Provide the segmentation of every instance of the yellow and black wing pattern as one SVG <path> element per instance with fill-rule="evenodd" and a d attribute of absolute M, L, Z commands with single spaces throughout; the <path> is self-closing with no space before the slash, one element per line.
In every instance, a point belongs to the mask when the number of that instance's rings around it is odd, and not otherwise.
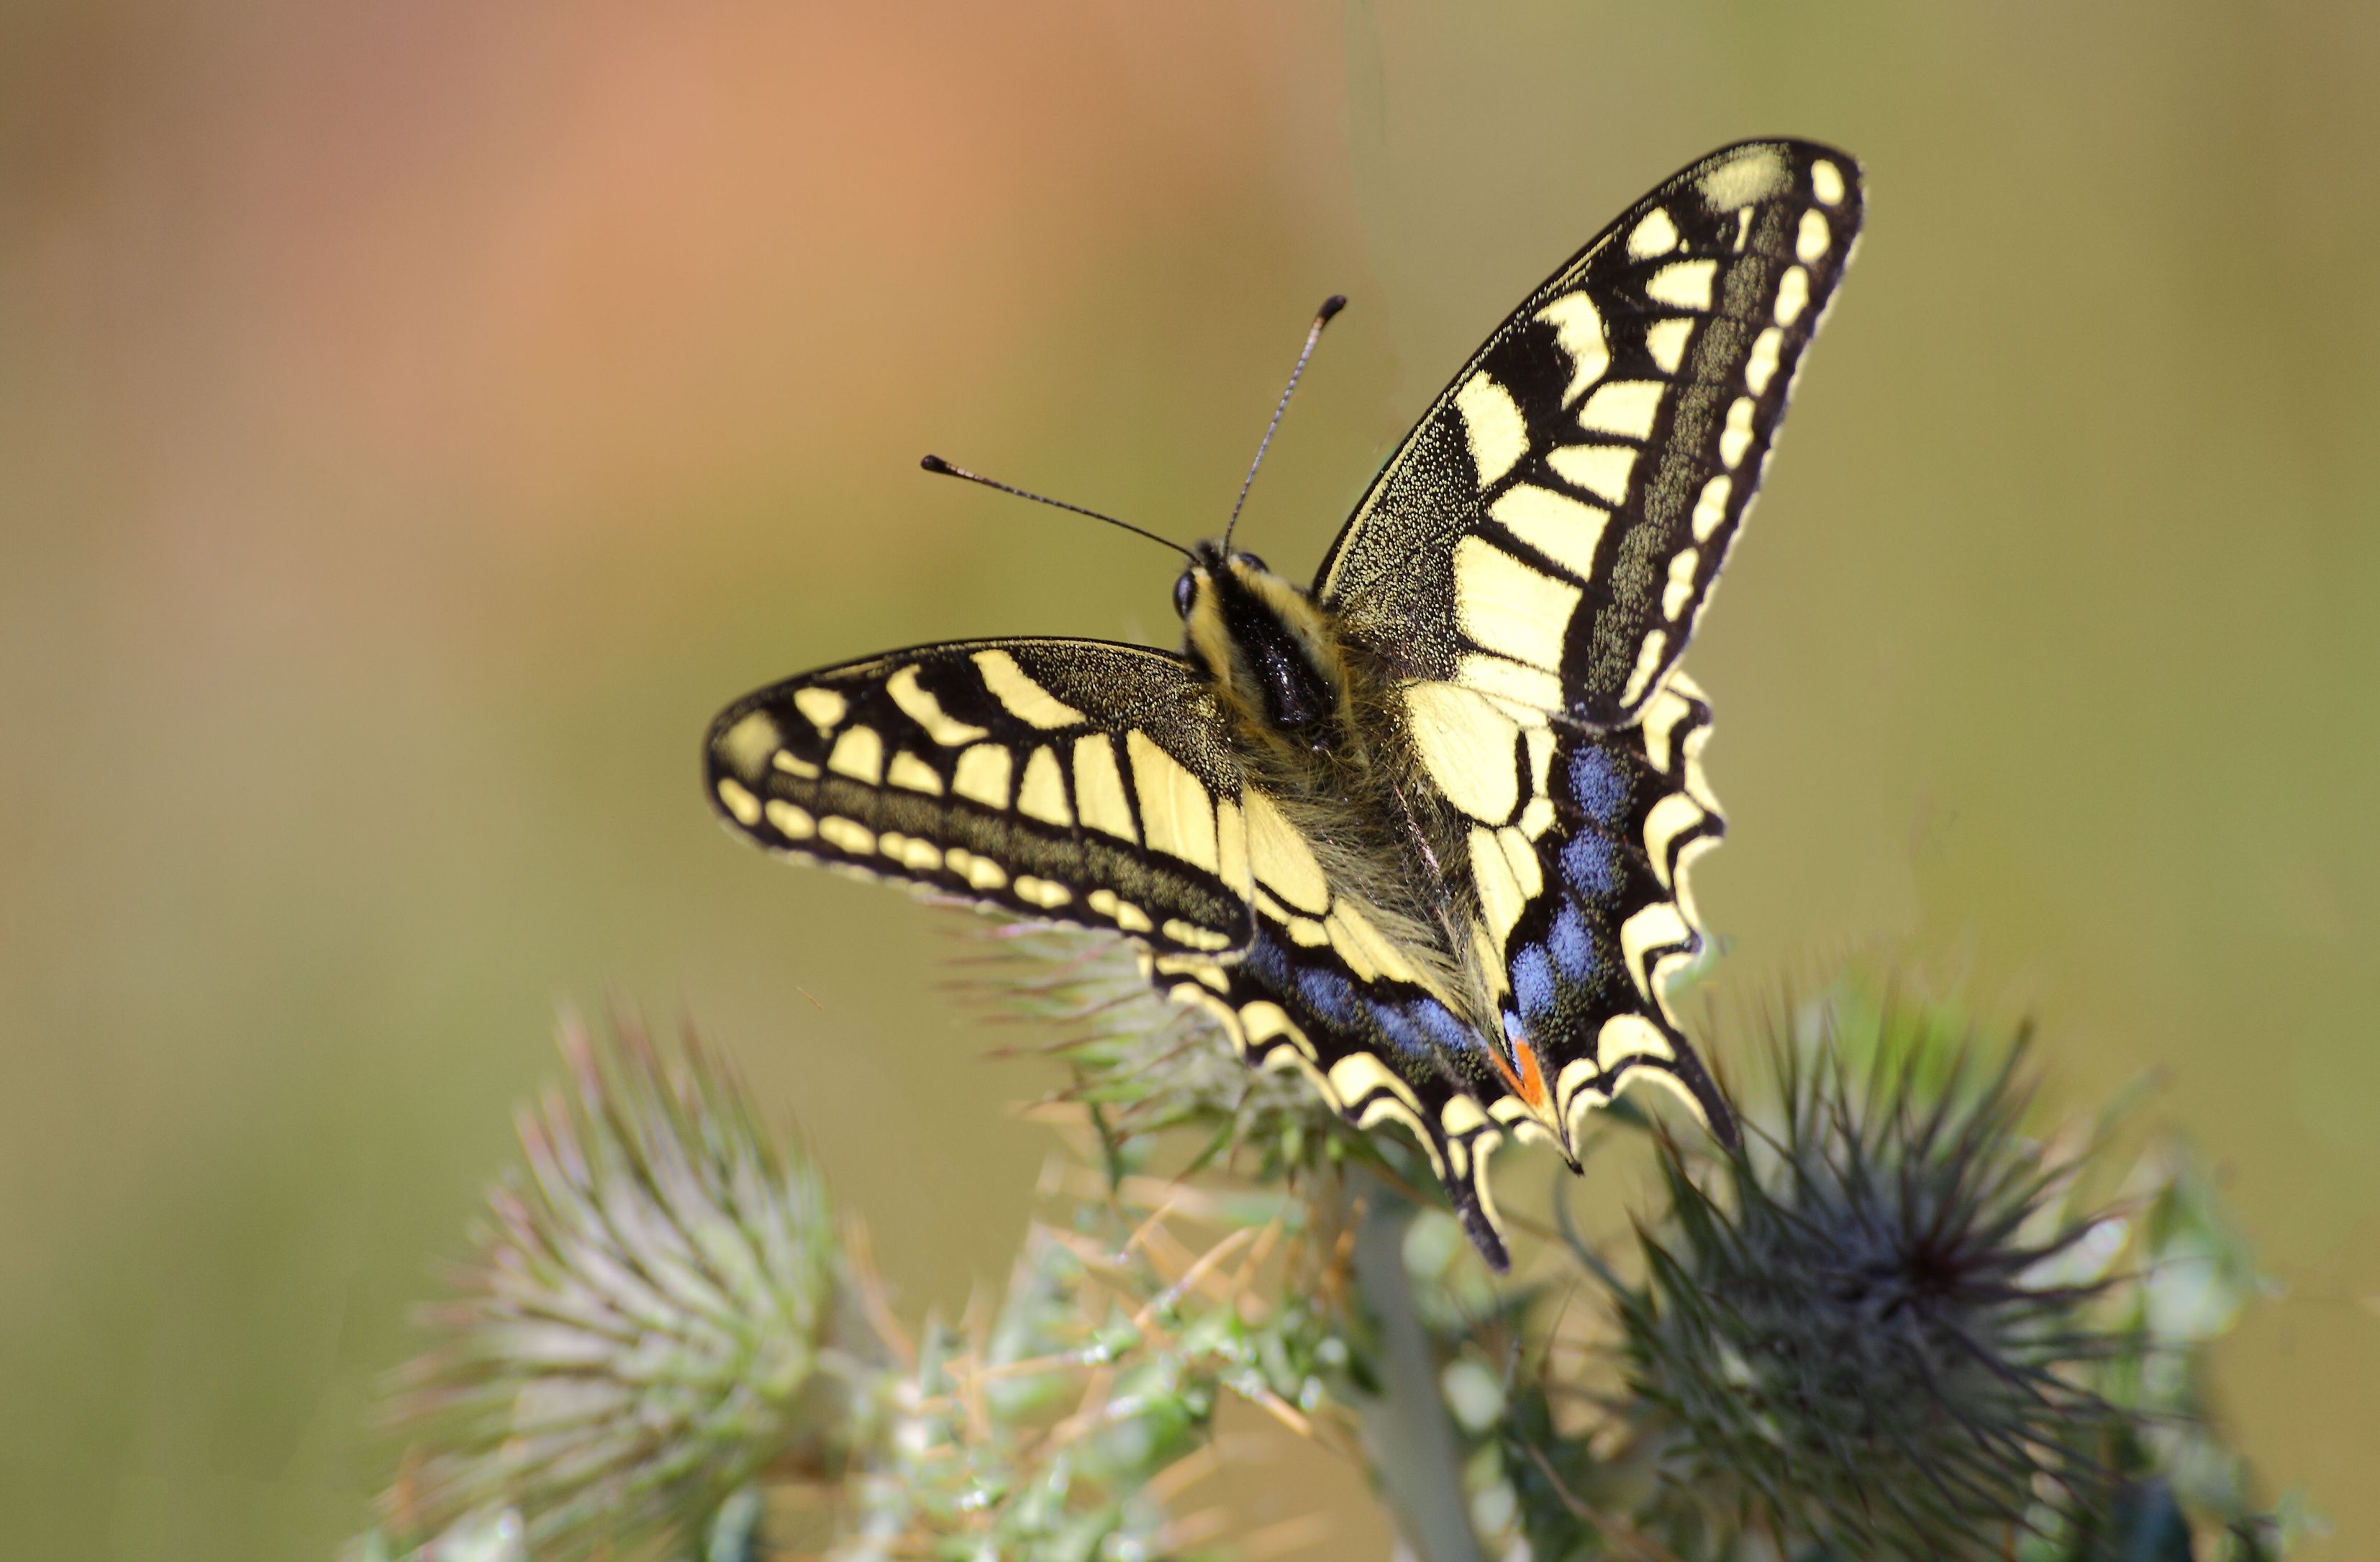
<path fill-rule="evenodd" d="M 1567 263 L 1489 337 L 1385 466 L 1305 593 L 1224 545 L 1201 542 L 1176 588 L 1185 654 L 1095 641 L 1016 638 L 932 645 L 821 670 L 756 691 L 718 716 L 705 745 L 709 794 L 732 828 L 769 849 L 1023 915 L 1114 930 L 1138 941 L 1158 987 L 1215 1012 L 1252 1065 L 1300 1070 L 1359 1127 L 1396 1121 L 1415 1133 L 1484 1255 L 1507 1263 L 1484 1161 L 1505 1137 L 1542 1138 L 1572 1154 L 1584 1115 L 1640 1073 L 1673 1086 L 1725 1137 L 1730 1113 L 1670 1008 L 1664 986 L 1704 948 L 1687 869 L 1726 828 L 1700 769 L 1711 708 L 1676 667 L 1757 486 L 1796 372 L 1852 252 L 1864 208 L 1857 163 L 1815 143 L 1768 139 L 1721 149 L 1660 185 Z"/>
<path fill-rule="evenodd" d="M 1807 142 L 1763 139 L 1722 149 L 1683 170 L 1632 207 L 1521 305 L 1439 395 L 1357 507 L 1319 571 L 1313 593 L 1348 640 L 1425 679 L 1450 680 L 1602 729 L 1633 723 L 1681 656 L 1752 500 L 1798 368 L 1851 258 L 1864 212 L 1858 164 L 1845 153 Z"/>
<path fill-rule="evenodd" d="M 713 804 L 736 829 L 768 849 L 1026 915 L 1123 931 L 1165 954 L 1211 956 L 1243 948 L 1252 933 L 1240 777 L 1209 688 L 1183 659 L 1148 648 L 1094 641 L 1013 638 L 922 647 L 818 671 L 766 687 L 735 703 L 714 720 L 704 749 Z"/>

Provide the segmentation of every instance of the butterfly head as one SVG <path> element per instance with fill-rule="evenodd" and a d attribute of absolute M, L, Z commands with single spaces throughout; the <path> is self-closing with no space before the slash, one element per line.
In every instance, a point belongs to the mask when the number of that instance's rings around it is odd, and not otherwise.
<path fill-rule="evenodd" d="M 1175 587 L 1175 606 L 1184 624 L 1185 652 L 1208 672 L 1226 704 L 1257 728 L 1315 750 L 1333 747 L 1345 695 L 1345 673 L 1328 617 L 1303 590 L 1269 570 L 1258 557 L 1209 540 L 1197 544 Z"/>

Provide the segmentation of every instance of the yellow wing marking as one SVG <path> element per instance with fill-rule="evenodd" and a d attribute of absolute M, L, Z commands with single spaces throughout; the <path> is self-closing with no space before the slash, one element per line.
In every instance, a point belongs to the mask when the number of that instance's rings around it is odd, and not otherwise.
<path fill-rule="evenodd" d="M 1123 931 L 1135 933 L 1146 933 L 1152 930 L 1152 924 L 1144 911 L 1135 903 L 1123 900 L 1112 890 L 1102 888 L 1092 890 L 1086 898 L 1087 903 L 1094 913 L 1110 918 Z"/>
<path fill-rule="evenodd" d="M 931 795 L 940 795 L 942 792 L 941 779 L 936 769 L 905 749 L 892 754 L 887 769 L 887 779 L 892 786 Z"/>
<path fill-rule="evenodd" d="M 772 719 L 764 711 L 756 710 L 745 716 L 721 734 L 717 745 L 738 775 L 756 776 L 764 769 L 771 753 L 782 751 L 783 735 Z"/>
<path fill-rule="evenodd" d="M 1477 536 L 1469 536 L 1458 542 L 1452 558 L 1458 623 L 1463 633 L 1481 647 L 1549 672 L 1560 670 L 1563 637 L 1583 594 L 1577 587 L 1535 568 Z"/>
<path fill-rule="evenodd" d="M 747 828 L 755 825 L 761 816 L 760 801 L 747 789 L 732 779 L 722 778 L 717 782 L 716 790 L 722 804 L 738 823 Z"/>
<path fill-rule="evenodd" d="M 1714 259 L 1675 261 L 1658 270 L 1645 285 L 1646 297 L 1656 301 L 1695 312 L 1707 312 L 1711 307 L 1711 297 L 1718 263 Z"/>
<path fill-rule="evenodd" d="M 1136 842 L 1130 804 L 1115 759 L 1111 743 L 1107 734 L 1096 733 L 1080 737 L 1074 746 L 1073 766 L 1076 802 L 1084 823 L 1123 839 Z"/>
<path fill-rule="evenodd" d="M 840 722 L 847 708 L 847 702 L 844 696 L 833 690 L 821 687 L 808 687 L 796 691 L 792 701 L 798 711 L 823 733 L 830 731 Z"/>
<path fill-rule="evenodd" d="M 1791 327 L 1809 302 L 1809 274 L 1803 267 L 1796 266 L 1789 269 L 1780 282 L 1774 312 L 1777 321 L 1782 326 Z"/>
<path fill-rule="evenodd" d="M 879 734 L 870 727 L 860 725 L 846 729 L 837 740 L 826 762 L 830 769 L 873 786 L 880 783 L 883 773 L 884 746 Z"/>
<path fill-rule="evenodd" d="M 1127 733 L 1126 745 L 1147 844 L 1213 873 L 1218 869 L 1216 807 L 1207 787 L 1157 744 L 1136 730 Z"/>
<path fill-rule="evenodd" d="M 1687 942 L 1694 935 L 1674 904 L 1664 900 L 1641 907 L 1621 926 L 1621 942 L 1626 965 L 1642 997 L 1652 1000 L 1661 987 L 1660 978 L 1669 961 L 1657 962 L 1657 968 L 1648 970 L 1643 957 L 1647 951 Z"/>
<path fill-rule="evenodd" d="M 765 814 L 771 824 L 783 835 L 791 840 L 807 840 L 817 832 L 817 823 L 809 812 L 789 802 L 771 798 L 765 805 Z"/>
<path fill-rule="evenodd" d="M 1657 627 L 1648 632 L 1640 647 L 1639 658 L 1622 691 L 1621 701 L 1622 705 L 1633 705 L 1643 695 L 1660 667 L 1669 636 L 1666 629 Z"/>
<path fill-rule="evenodd" d="M 1580 409 L 1577 421 L 1583 430 L 1610 433 L 1640 441 L 1650 438 L 1666 386 L 1656 381 L 1607 381 L 1597 388 Z"/>
<path fill-rule="evenodd" d="M 1731 469 L 1740 465 L 1754 437 L 1753 421 L 1756 409 L 1755 401 L 1749 396 L 1738 396 L 1730 406 L 1718 443 L 1718 451 L 1723 464 Z"/>
<path fill-rule="evenodd" d="M 1014 881 L 1014 893 L 1029 903 L 1050 909 L 1064 905 L 1074 898 L 1071 890 L 1062 883 L 1029 875 L 1020 875 Z"/>
<path fill-rule="evenodd" d="M 1564 397 L 1565 406 L 1576 401 L 1609 367 L 1609 353 L 1603 319 L 1591 298 L 1585 292 L 1574 292 L 1555 300 L 1541 309 L 1535 319 L 1554 327 L 1558 344 L 1572 361 L 1572 378 Z"/>
<path fill-rule="evenodd" d="M 1726 518 L 1726 507 L 1731 494 L 1732 478 L 1726 473 L 1713 478 L 1705 485 L 1692 517 L 1693 531 L 1697 542 L 1706 541 Z"/>
<path fill-rule="evenodd" d="M 1662 796 L 1648 812 L 1642 835 L 1655 874 L 1665 890 L 1671 890 L 1670 847 L 1680 835 L 1703 824 L 1708 816 L 1696 801 L 1682 793 L 1670 793 Z"/>
<path fill-rule="evenodd" d="M 989 690 L 1012 715 L 1032 726 L 1045 730 L 1085 724 L 1087 719 L 1079 711 L 1060 700 L 1021 669 L 1008 651 L 997 648 L 976 651 L 972 657 Z"/>
<path fill-rule="evenodd" d="M 1245 819 L 1241 806 L 1226 799 L 1217 799 L 1215 805 L 1218 842 L 1218 875 L 1228 887 L 1237 893 L 1245 894 L 1253 888 Z"/>
<path fill-rule="evenodd" d="M 964 750 L 959 757 L 953 781 L 953 790 L 958 794 L 994 809 L 1007 808 L 1014 760 L 1010 750 L 998 745 L 983 744 Z"/>
<path fill-rule="evenodd" d="M 1663 593 L 1662 611 L 1665 617 L 1673 620 L 1679 617 L 1693 595 L 1700 565 L 1699 550 L 1687 547 L 1672 556 Z"/>
<path fill-rule="evenodd" d="M 946 865 L 950 870 L 965 877 L 972 887 L 979 890 L 997 890 L 1007 885 L 1006 870 L 993 859 L 975 854 L 962 847 L 953 846 L 945 853 Z"/>
<path fill-rule="evenodd" d="M 1564 479 L 1615 506 L 1625 501 L 1640 451 L 1632 446 L 1605 444 L 1560 447 L 1549 454 L 1547 461 Z"/>
<path fill-rule="evenodd" d="M 1679 370 L 1695 322 L 1690 318 L 1662 320 L 1649 327 L 1645 335 L 1648 351 L 1664 373 L 1675 375 Z"/>
<path fill-rule="evenodd" d="M 1469 447 L 1482 489 L 1502 478 L 1527 453 L 1528 440 L 1524 417 L 1510 393 L 1484 371 L 1474 374 L 1456 394 L 1455 403 L 1464 423 Z"/>
<path fill-rule="evenodd" d="M 1510 820 L 1520 801 L 1516 743 L 1521 728 L 1494 704 L 1472 689 L 1448 683 L 1423 680 L 1405 686 L 1406 722 L 1413 743 L 1432 780 L 1457 808 L 1478 821 L 1496 826 Z"/>
<path fill-rule="evenodd" d="M 1595 558 L 1610 513 L 1560 493 L 1535 485 L 1517 484 L 1499 497 L 1490 509 L 1491 515 L 1525 543 L 1583 580 L 1594 578 Z"/>
<path fill-rule="evenodd" d="M 1075 823 L 1067 804 L 1063 779 L 1055 755 L 1049 747 L 1037 747 L 1027 759 L 1015 804 L 1019 812 L 1059 827 L 1070 827 Z"/>
<path fill-rule="evenodd" d="M 840 817 L 829 817 L 820 822 L 818 828 L 820 838 L 847 854 L 857 856 L 874 854 L 876 844 L 874 832 L 857 821 Z"/>
<path fill-rule="evenodd" d="M 1704 173 L 1698 182 L 1700 192 L 1710 209 L 1716 212 L 1745 206 L 1779 193 L 1788 180 L 1788 168 L 1782 156 L 1775 146 L 1762 145 L 1743 149 Z"/>
<path fill-rule="evenodd" d="M 1773 325 L 1764 329 L 1755 339 L 1744 370 L 1747 386 L 1755 395 L 1764 394 L 1779 366 L 1783 334 L 1781 329 Z"/>
<path fill-rule="evenodd" d="M 1501 951 L 1508 942 L 1512 931 L 1526 903 L 1526 898 L 1495 830 L 1475 825 L 1469 834 L 1469 856 L 1493 951 Z"/>
<path fill-rule="evenodd" d="M 1329 910 L 1331 899 L 1328 878 L 1310 847 L 1269 798 L 1251 789 L 1244 796 L 1247 856 L 1254 878 L 1286 905 L 1318 914 Z"/>
<path fill-rule="evenodd" d="M 1831 244 L 1831 228 L 1825 214 L 1814 209 L 1803 211 L 1797 231 L 1795 251 L 1797 259 L 1807 264 L 1815 262 L 1824 257 Z"/>
<path fill-rule="evenodd" d="M 1657 207 L 1641 221 L 1627 238 L 1627 251 L 1631 259 L 1642 260 L 1670 252 L 1678 247 L 1681 237 L 1680 232 L 1665 209 Z"/>
<path fill-rule="evenodd" d="M 905 665 L 888 678 L 885 687 L 899 708 L 923 728 L 933 742 L 944 747 L 958 747 L 989 736 L 987 730 L 957 720 L 942 710 L 936 697 L 919 684 L 917 668 Z"/>
<path fill-rule="evenodd" d="M 1463 686 L 1509 702 L 1522 709 L 1539 713 L 1560 708 L 1563 698 L 1559 676 L 1550 672 L 1483 653 L 1465 653 L 1459 666 L 1457 682 Z"/>

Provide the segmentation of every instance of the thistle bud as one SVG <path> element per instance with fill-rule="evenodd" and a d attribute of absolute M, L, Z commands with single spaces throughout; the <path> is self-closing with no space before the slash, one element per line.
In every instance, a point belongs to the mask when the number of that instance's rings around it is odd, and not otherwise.
<path fill-rule="evenodd" d="M 1994 1062 L 1972 1038 L 1947 1040 L 1885 1010 L 1849 1036 L 1837 1025 L 1769 1047 L 1771 1101 L 1752 1104 L 1742 1147 L 1711 1162 L 1666 1136 L 1659 1141 L 1669 1218 L 1645 1236 L 1645 1284 L 1619 1291 L 1630 1372 L 1641 1409 L 1670 1423 L 1679 1487 L 1779 1538 L 1800 1537 L 1841 1556 L 2004 1556 L 2041 1500 L 2089 1497 L 2093 1448 L 2112 1412 L 2088 1385 L 2089 1364 L 2116 1345 L 2094 1322 L 2093 1303 L 2124 1236 L 2121 1223 L 2066 1207 L 2077 1166 L 2029 1137 L 2021 1044 Z"/>
<path fill-rule="evenodd" d="M 562 1039 L 575 1096 L 553 1095 L 518 1122 L 527 1173 L 493 1188 L 475 1261 L 458 1275 L 458 1296 L 428 1315 L 439 1344 L 406 1372 L 396 1414 L 425 1444 L 384 1504 L 397 1533 L 468 1528 L 486 1514 L 517 1516 L 518 1541 L 541 1558 L 656 1530 L 693 1535 L 761 1469 L 832 1470 L 862 1423 L 874 1378 L 870 1343 L 849 1321 L 848 1286 L 821 1182 L 796 1147 L 771 1136 L 726 1062 L 694 1038 L 665 1051 L 625 1017 L 602 1057 L 579 1023 L 565 1023 Z"/>

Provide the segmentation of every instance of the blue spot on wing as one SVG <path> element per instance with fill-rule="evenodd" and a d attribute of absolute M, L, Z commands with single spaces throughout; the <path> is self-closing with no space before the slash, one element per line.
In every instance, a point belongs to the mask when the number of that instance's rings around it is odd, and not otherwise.
<path fill-rule="evenodd" d="M 1511 963 L 1510 976 L 1512 989 L 1523 1016 L 1534 1025 L 1553 1012 L 1557 1003 L 1558 990 L 1548 950 L 1543 945 L 1532 944 L 1523 948 Z"/>
<path fill-rule="evenodd" d="M 1568 771 L 1572 797 L 1577 806 L 1594 820 L 1608 825 L 1614 823 L 1621 816 L 1628 802 L 1628 781 L 1609 756 L 1600 747 L 1590 745 L 1581 748 L 1572 756 Z"/>
<path fill-rule="evenodd" d="M 1440 1003 L 1433 999 L 1424 999 L 1406 1006 L 1421 1028 L 1429 1035 L 1440 1048 L 1450 1053 L 1458 1054 L 1476 1048 L 1477 1043 L 1474 1032 Z"/>
<path fill-rule="evenodd" d="M 1582 830 L 1562 847 L 1560 857 L 1564 882 L 1573 890 L 1598 899 L 1612 894 L 1621 885 L 1621 871 L 1610 840 L 1591 827 Z"/>
<path fill-rule="evenodd" d="M 1294 979 L 1295 973 L 1283 949 L 1270 934 L 1260 926 L 1241 963 L 1243 969 L 1274 992 L 1286 992 Z"/>
<path fill-rule="evenodd" d="M 1357 1015 L 1356 999 L 1353 983 L 1339 972 L 1320 968 L 1306 968 L 1296 973 L 1298 992 L 1317 1014 L 1341 1027 L 1354 1025 Z"/>
<path fill-rule="evenodd" d="M 1420 1006 L 1374 1002 L 1370 1006 L 1373 1015 L 1381 1031 L 1398 1050 L 1409 1057 L 1427 1058 L 1432 1051 L 1429 1037 L 1417 1023 L 1412 1011 Z"/>
<path fill-rule="evenodd" d="M 1564 977 L 1574 982 L 1584 982 L 1589 978 L 1596 967 L 1595 952 L 1591 937 L 1584 917 L 1575 904 L 1565 902 L 1555 916 L 1548 938 L 1548 945 L 1554 963 Z"/>

